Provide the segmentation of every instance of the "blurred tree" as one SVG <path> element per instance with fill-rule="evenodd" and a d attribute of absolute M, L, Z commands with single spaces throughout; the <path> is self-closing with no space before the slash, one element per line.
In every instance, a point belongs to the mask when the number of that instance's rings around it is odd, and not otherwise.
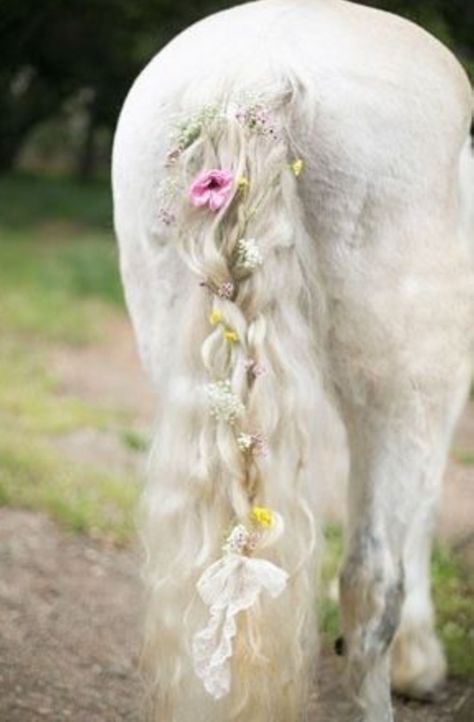
<path fill-rule="evenodd" d="M 39 123 L 57 114 L 67 101 L 81 93 L 87 109 L 87 126 L 78 160 L 78 171 L 84 177 L 89 176 L 94 168 L 94 143 L 97 133 L 104 128 L 113 128 L 122 102 L 130 83 L 146 61 L 178 31 L 201 17 L 245 0 L 126 0 L 0 0 L 0 172 L 11 168 L 25 139 Z M 410 17 L 424 25 L 457 50 L 470 63 L 474 55 L 474 0 L 420 0 L 416 4 L 409 0 L 357 0 L 363 3 L 387 9 Z"/>
<path fill-rule="evenodd" d="M 113 106 L 117 92 L 129 82 L 130 75 L 140 64 L 139 58 L 134 59 L 131 39 L 139 29 L 132 3 L 121 0 L 16 0 L 2 0 L 0 7 L 0 101 L 2 109 L 0 116 L 0 169 L 6 169 L 12 164 L 25 137 L 34 126 L 57 111 L 65 100 L 84 88 L 88 88 L 90 121 L 91 127 L 112 122 Z"/>

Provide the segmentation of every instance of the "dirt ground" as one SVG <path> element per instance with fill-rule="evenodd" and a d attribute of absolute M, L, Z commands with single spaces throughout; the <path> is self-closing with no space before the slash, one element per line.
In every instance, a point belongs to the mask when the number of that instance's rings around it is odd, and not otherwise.
<path fill-rule="evenodd" d="M 0 513 L 0 559 L 3 572 L 0 584 L 0 721 L 5 722 L 139 722 L 141 688 L 137 672 L 141 595 L 138 574 L 139 561 L 136 550 L 116 550 L 80 537 L 67 536 L 44 515 L 3 509 Z M 452 678 L 435 703 L 397 702 L 397 722 L 471 722 L 474 705 L 474 688 Z M 319 681 L 321 696 L 314 706 L 320 713 L 314 717 L 322 722 L 352 722 L 340 683 L 339 662 L 330 650 L 325 650 L 320 666 Z"/>
<path fill-rule="evenodd" d="M 139 553 L 135 548 L 119 549 L 86 538 L 66 534 L 44 515 L 11 509 L 0 509 L 0 722 L 119 722 L 138 722 L 141 718 L 140 710 L 141 688 L 137 671 L 142 600 L 139 578 Z M 152 403 L 132 351 L 128 326 L 115 330 L 116 351 L 105 355 L 98 349 L 71 354 L 66 351 L 56 353 L 54 363 L 66 387 L 97 399 L 98 389 L 106 401 L 115 397 L 136 408 L 137 419 L 145 425 L 151 414 Z M 474 687 L 451 678 L 434 703 L 424 704 L 397 700 L 397 722 L 471 722 L 474 718 Z M 460 465 L 452 463 L 449 472 L 441 529 L 444 535 L 459 542 L 472 542 L 474 497 L 472 486 L 472 468 L 469 476 Z M 319 677 L 320 697 L 317 703 L 319 722 L 352 722 L 340 683 L 339 661 L 330 650 L 325 650 L 320 665 Z M 473 439 L 474 413 L 467 414 L 460 431 L 460 445 L 464 437 Z M 92 367 L 96 374 L 92 380 L 84 370 Z M 94 446 L 94 439 L 85 440 L 84 444 Z M 105 453 L 99 442 L 96 453 Z M 88 355 L 87 364 L 81 353 Z"/>

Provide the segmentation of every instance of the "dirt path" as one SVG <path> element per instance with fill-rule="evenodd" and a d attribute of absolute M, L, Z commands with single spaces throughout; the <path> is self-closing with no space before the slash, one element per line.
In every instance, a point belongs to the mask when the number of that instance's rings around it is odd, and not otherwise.
<path fill-rule="evenodd" d="M 140 600 L 136 555 L 131 551 L 119 551 L 100 546 L 80 537 L 68 537 L 43 515 L 11 510 L 0 510 L 0 556 L 2 571 L 0 586 L 0 605 L 2 612 L 0 627 L 0 721 L 5 722 L 29 722 L 35 720 L 86 722 L 106 722 L 118 720 L 137 720 L 138 684 L 136 673 Z"/>
<path fill-rule="evenodd" d="M 139 722 L 141 689 L 137 673 L 141 611 L 141 593 L 138 575 L 139 559 L 135 549 L 120 550 L 77 536 L 68 536 L 44 515 L 0 508 L 0 722 L 63 722 Z M 124 323 L 111 330 L 102 346 L 80 351 L 58 350 L 52 358 L 53 366 L 65 389 L 95 401 L 101 397 L 105 403 L 119 400 L 133 410 L 140 425 L 146 426 L 152 415 L 153 401 L 134 354 L 128 325 Z M 397 702 L 397 722 L 469 722 L 474 718 L 474 689 L 453 678 L 435 704 L 425 705 Z M 473 470 L 452 462 L 449 473 L 441 529 L 448 538 L 472 536 L 474 503 Z M 330 650 L 325 650 L 320 665 L 318 722 L 352 722 L 341 688 L 338 661 Z M 109 446 L 104 450 L 103 439 L 88 437 L 78 445 L 101 458 L 111 452 Z M 459 435 L 460 447 L 473 438 L 474 414 L 471 409 L 466 416 Z"/>
<path fill-rule="evenodd" d="M 3 509 L 0 513 L 0 556 L 2 571 L 0 586 L 0 718 L 1 722 L 138 722 L 141 690 L 136 671 L 139 642 L 139 624 L 141 604 L 137 553 L 133 550 L 115 550 L 79 537 L 70 537 L 59 531 L 55 524 L 42 515 Z M 456 680 L 451 680 L 436 704 L 397 703 L 397 722 L 469 722 L 474 708 L 474 690 Z M 321 662 L 319 680 L 321 694 L 317 719 L 323 722 L 352 722 L 342 693 L 337 658 L 327 649 Z"/>

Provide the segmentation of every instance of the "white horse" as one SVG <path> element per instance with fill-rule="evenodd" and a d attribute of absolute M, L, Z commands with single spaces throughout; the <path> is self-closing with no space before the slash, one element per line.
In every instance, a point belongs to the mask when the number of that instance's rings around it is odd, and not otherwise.
<path fill-rule="evenodd" d="M 455 58 L 427 32 L 396 16 L 338 0 L 262 0 L 219 13 L 188 29 L 161 51 L 135 82 L 123 109 L 116 134 L 113 161 L 115 217 L 125 291 L 142 359 L 159 392 L 159 414 L 142 509 L 150 598 L 145 640 L 151 683 L 152 719 L 162 722 L 290 722 L 306 719 L 316 660 L 316 577 L 321 548 L 316 491 L 326 483 L 316 454 L 323 389 L 343 419 L 351 454 L 345 558 L 339 582 L 344 656 L 355 705 L 354 718 L 370 722 L 392 720 L 390 686 L 410 695 L 426 696 L 444 679 L 446 663 L 434 630 L 429 575 L 431 535 L 450 438 L 468 391 L 471 374 L 474 299 L 472 161 L 469 128 L 472 112 L 471 87 Z"/>

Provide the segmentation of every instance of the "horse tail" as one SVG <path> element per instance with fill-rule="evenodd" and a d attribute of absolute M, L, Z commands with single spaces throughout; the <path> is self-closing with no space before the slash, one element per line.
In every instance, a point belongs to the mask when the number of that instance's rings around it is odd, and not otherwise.
<path fill-rule="evenodd" d="M 146 658 L 153 671 L 153 694 L 156 719 L 178 722 L 204 721 L 295 722 L 301 718 L 316 655 L 315 600 L 317 534 L 311 495 L 315 480 L 311 435 L 314 418 L 315 355 L 314 330 L 314 245 L 305 228 L 304 215 L 298 187 L 304 177 L 304 160 L 290 137 L 299 100 L 296 90 L 240 102 L 228 98 L 190 113 L 177 125 L 165 163 L 167 171 L 160 187 L 157 213 L 171 242 L 176 245 L 189 278 L 188 296 L 178 318 L 174 316 L 176 359 L 162 406 L 150 463 L 150 479 L 143 499 L 150 599 L 146 636 Z"/>

